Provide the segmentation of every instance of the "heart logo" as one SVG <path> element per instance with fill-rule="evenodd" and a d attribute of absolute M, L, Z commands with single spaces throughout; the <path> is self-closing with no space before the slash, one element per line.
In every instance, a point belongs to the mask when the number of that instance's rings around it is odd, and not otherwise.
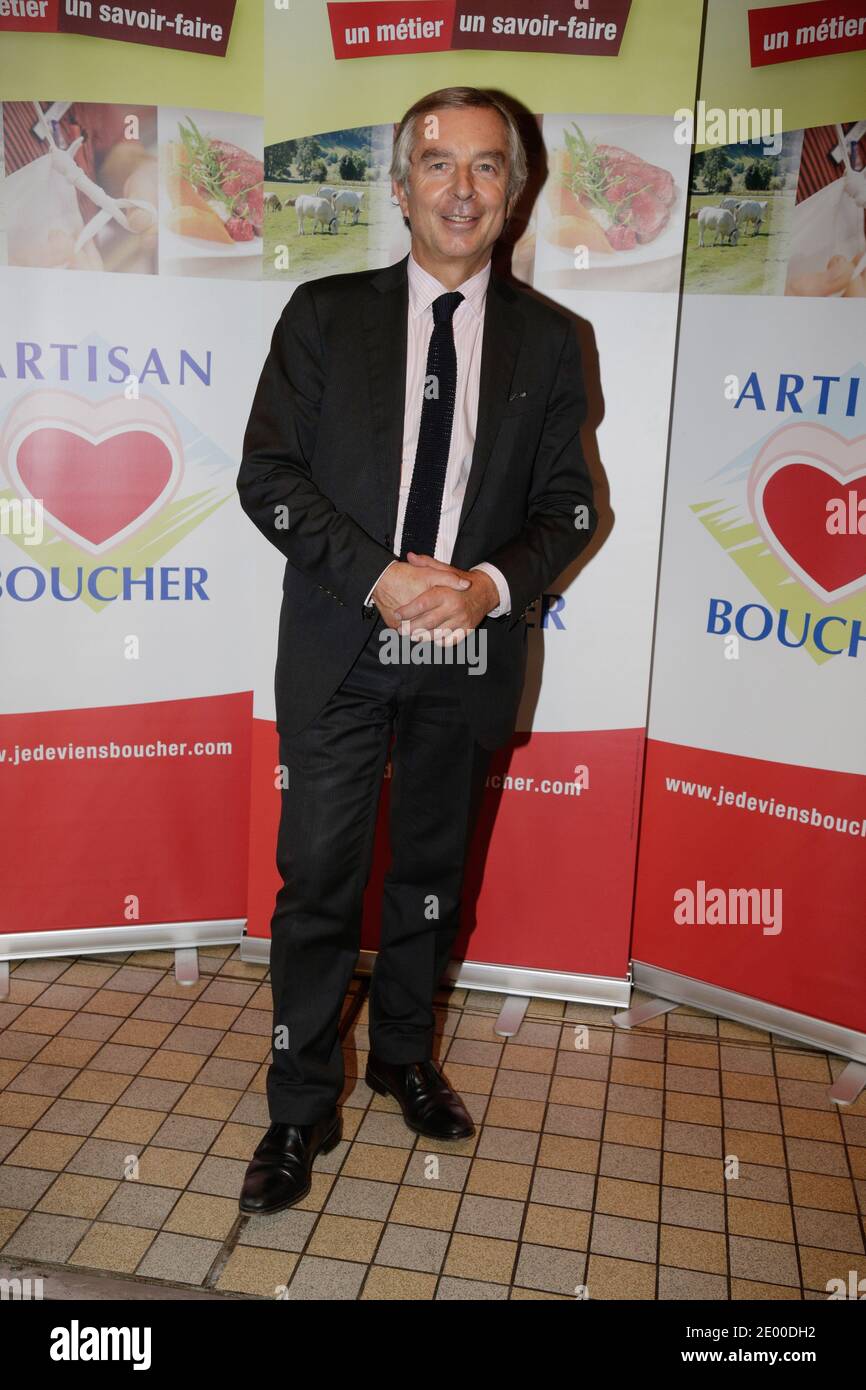
<path fill-rule="evenodd" d="M 48 523 L 78 546 L 96 555 L 115 547 L 141 528 L 165 505 L 176 489 L 182 473 L 182 441 L 168 412 L 154 400 L 114 399 L 97 404 L 70 393 L 49 391 L 34 393 L 17 403 L 8 417 L 0 444 L 10 480 L 22 496 L 39 500 Z"/>
<path fill-rule="evenodd" d="M 866 434 L 850 441 L 824 425 L 800 423 L 782 427 L 767 441 L 755 460 L 747 486 L 751 514 L 768 544 L 794 576 L 824 601 L 837 600 L 866 587 L 866 536 L 857 530 L 858 503 L 866 501 Z M 854 525 L 839 533 L 827 528 L 831 512 L 829 504 L 840 509 L 842 517 L 854 519 Z"/>

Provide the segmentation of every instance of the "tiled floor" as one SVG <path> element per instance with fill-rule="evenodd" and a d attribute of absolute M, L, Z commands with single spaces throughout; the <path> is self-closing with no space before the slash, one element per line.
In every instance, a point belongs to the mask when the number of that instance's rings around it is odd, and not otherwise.
<path fill-rule="evenodd" d="M 190 990 L 175 984 L 170 953 L 31 961 L 14 968 L 10 996 L 0 1007 L 0 1260 L 106 1273 L 235 1296 L 342 1299 L 557 1299 L 585 1288 L 592 1299 L 825 1299 L 828 1279 L 866 1276 L 866 1095 L 842 1111 L 828 1102 L 827 1086 L 846 1064 L 840 1059 L 682 1007 L 628 1034 L 612 1026 L 610 1009 L 535 999 L 516 1039 L 504 1040 L 493 1032 L 501 996 L 457 989 L 439 996 L 440 1060 L 479 1125 L 474 1139 L 448 1144 L 419 1139 L 405 1127 L 395 1101 L 372 1094 L 361 1079 L 367 1049 L 365 982 L 356 979 L 346 1002 L 344 1142 L 316 1163 L 312 1192 L 300 1206 L 268 1218 L 241 1218 L 236 1201 L 246 1164 L 268 1120 L 264 1084 L 269 1049 L 270 990 L 265 971 L 228 950 L 200 954 L 201 981 Z"/>

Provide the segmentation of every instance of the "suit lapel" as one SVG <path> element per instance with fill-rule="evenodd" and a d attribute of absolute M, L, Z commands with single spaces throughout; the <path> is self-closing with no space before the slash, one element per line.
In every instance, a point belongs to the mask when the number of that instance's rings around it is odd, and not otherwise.
<path fill-rule="evenodd" d="M 377 273 L 369 283 L 377 293 L 366 301 L 363 318 L 365 353 L 374 436 L 373 451 L 379 475 L 380 496 L 384 497 L 387 532 L 392 545 L 395 532 L 401 475 L 406 373 L 408 296 L 407 257 Z M 507 400 L 523 329 L 523 318 L 514 305 L 516 295 L 505 280 L 491 272 L 485 304 L 480 371 L 478 416 L 471 465 L 458 525 L 458 535 L 478 495 Z"/>

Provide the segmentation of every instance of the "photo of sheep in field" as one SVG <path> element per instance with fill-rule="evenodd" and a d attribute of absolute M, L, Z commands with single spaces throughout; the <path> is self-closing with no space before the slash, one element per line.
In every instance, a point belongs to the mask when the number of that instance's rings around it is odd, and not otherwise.
<path fill-rule="evenodd" d="M 326 274 L 388 264 L 407 249 L 408 241 L 398 208 L 392 203 L 389 170 L 393 130 L 391 125 L 351 129 L 289 139 L 265 148 L 265 174 L 263 278 L 298 281 Z"/>
<path fill-rule="evenodd" d="M 786 264 L 789 253 L 802 131 L 783 133 L 781 150 L 774 156 L 760 140 L 710 148 L 696 154 L 687 225 L 685 290 L 694 293 L 783 294 Z"/>

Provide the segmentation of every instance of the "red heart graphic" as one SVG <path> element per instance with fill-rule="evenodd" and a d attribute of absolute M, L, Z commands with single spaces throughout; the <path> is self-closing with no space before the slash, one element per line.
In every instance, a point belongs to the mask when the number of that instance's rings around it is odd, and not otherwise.
<path fill-rule="evenodd" d="M 866 534 L 861 534 L 859 506 L 866 503 L 866 435 L 848 440 L 829 427 L 812 422 L 801 422 L 781 427 L 768 439 L 753 463 L 748 485 L 749 507 L 767 542 L 790 572 L 828 603 L 866 587 Z M 837 531 L 836 512 L 841 513 L 842 525 Z"/>
<path fill-rule="evenodd" d="M 866 535 L 852 530 L 836 533 L 828 530 L 828 502 L 840 498 L 844 504 L 844 517 L 858 517 L 857 504 L 862 501 L 866 506 L 866 476 L 843 483 L 820 468 L 806 463 L 793 463 L 778 469 L 767 482 L 763 494 L 764 511 L 767 521 L 783 547 L 827 594 L 838 591 L 866 576 Z"/>
<path fill-rule="evenodd" d="M 43 426 L 26 435 L 17 452 L 17 474 L 32 496 L 41 499 L 47 512 L 66 529 L 97 547 L 125 530 L 157 502 L 172 478 L 173 464 L 171 453 L 163 440 L 146 430 L 127 429 L 97 443 L 66 428 Z"/>

